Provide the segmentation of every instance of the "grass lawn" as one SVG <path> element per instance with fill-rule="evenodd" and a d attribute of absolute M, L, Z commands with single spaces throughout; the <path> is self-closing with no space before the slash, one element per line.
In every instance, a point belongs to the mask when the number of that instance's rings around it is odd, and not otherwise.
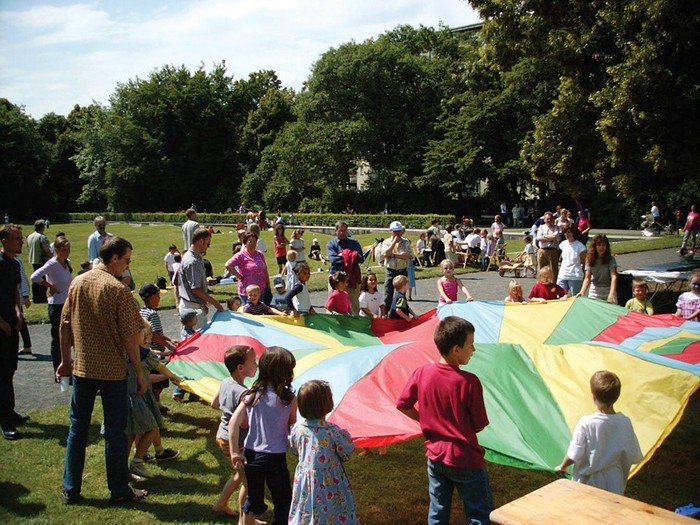
<path fill-rule="evenodd" d="M 181 450 L 180 458 L 148 468 L 157 476 L 137 485 L 150 491 L 149 497 L 140 503 L 115 508 L 107 506 L 108 493 L 104 469 L 104 447 L 99 432 L 102 408 L 96 408 L 90 433 L 83 487 L 84 505 L 64 507 L 59 498 L 67 425 L 67 406 L 32 414 L 32 418 L 23 431 L 26 438 L 16 442 L 0 441 L 0 523 L 96 523 L 107 524 L 176 522 L 181 523 L 232 522 L 212 515 L 210 509 L 230 470 L 214 440 L 218 412 L 199 403 L 174 404 L 163 396 L 172 413 L 165 419 L 168 430 L 163 433 L 164 445 Z M 353 457 L 346 466 L 355 491 L 362 524 L 398 524 L 405 525 L 426 523 L 428 499 L 422 440 L 415 439 L 389 448 L 386 456 L 380 457 L 375 453 L 362 457 Z M 626 495 L 671 510 L 678 506 L 700 501 L 700 475 L 697 468 L 700 427 L 700 394 L 696 393 L 679 425 L 648 464 L 629 482 Z M 490 464 L 488 468 L 496 506 L 502 505 L 556 479 L 555 473 L 522 470 Z M 451 523 L 464 523 L 464 516 L 455 496 Z M 294 468 L 294 457 L 288 453 L 290 473 Z M 273 520 L 269 510 L 261 519 Z"/>
<path fill-rule="evenodd" d="M 163 258 L 170 244 L 182 245 L 181 227 L 168 224 L 112 223 L 108 225 L 108 232 L 128 239 L 134 247 L 131 269 L 137 288 L 142 284 L 155 281 L 158 276 L 166 276 Z M 71 223 L 67 224 L 52 224 L 46 234 L 52 242 L 57 232 L 63 231 L 71 242 L 71 260 L 75 274 L 80 268 L 80 262 L 87 258 L 87 238 L 94 230 L 92 223 Z M 211 246 L 206 256 L 213 264 L 215 276 L 223 273 L 225 262 L 231 257 L 231 245 L 238 239 L 234 229 L 221 227 L 221 233 L 213 236 Z M 613 252 L 619 254 L 678 246 L 680 241 L 676 235 L 612 243 Z M 329 266 L 308 259 L 312 272 L 309 287 L 311 291 L 326 290 Z M 47 304 L 33 305 L 25 313 L 28 322 L 32 324 L 48 322 Z M 270 276 L 278 272 L 272 249 L 272 232 L 266 231 L 262 235 L 268 247 L 266 259 Z M 223 302 L 238 290 L 236 285 L 211 287 L 212 295 Z M 308 252 L 312 238 L 317 237 L 323 249 L 331 236 L 307 231 L 304 236 Z M 416 267 L 416 279 L 440 276 L 440 269 Z M 355 237 L 363 247 L 371 246 L 378 234 L 362 234 Z M 161 298 L 160 308 L 174 308 L 174 294 L 170 291 Z M 509 242 L 508 251 L 517 254 L 521 249 L 521 240 Z M 384 269 L 375 263 L 372 268 L 381 283 L 384 279 Z M 33 231 L 33 225 L 23 225 L 23 232 L 26 236 Z M 31 267 L 27 262 L 27 255 L 22 253 L 26 272 L 31 273 Z M 458 269 L 457 273 L 469 272 L 474 269 Z M 418 237 L 409 236 L 415 246 Z M 291 240 L 291 230 L 286 231 Z"/>

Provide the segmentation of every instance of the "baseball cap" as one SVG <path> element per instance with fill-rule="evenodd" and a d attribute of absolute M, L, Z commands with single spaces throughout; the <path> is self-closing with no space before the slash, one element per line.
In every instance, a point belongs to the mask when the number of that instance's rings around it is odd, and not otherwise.
<path fill-rule="evenodd" d="M 283 278 L 279 276 L 274 278 L 274 287 L 276 288 L 281 287 L 285 287 L 286 285 Z"/>
<path fill-rule="evenodd" d="M 139 290 L 139 296 L 144 299 L 153 295 L 160 293 L 160 289 L 153 283 L 148 283 L 141 286 Z"/>
<path fill-rule="evenodd" d="M 405 229 L 401 222 L 399 221 L 394 221 L 392 222 L 391 222 L 389 227 L 390 231 L 395 232 L 402 231 Z"/>

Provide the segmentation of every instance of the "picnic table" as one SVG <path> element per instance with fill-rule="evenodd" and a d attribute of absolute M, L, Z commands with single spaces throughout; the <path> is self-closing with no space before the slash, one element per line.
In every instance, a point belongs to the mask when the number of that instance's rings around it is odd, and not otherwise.
<path fill-rule="evenodd" d="M 692 519 L 646 503 L 566 479 L 560 479 L 492 511 L 490 518 L 494 525 L 527 525 L 560 524 L 575 525 L 582 524 L 611 525 L 636 525 L 640 524 L 651 525 L 690 525 L 697 522 Z"/>

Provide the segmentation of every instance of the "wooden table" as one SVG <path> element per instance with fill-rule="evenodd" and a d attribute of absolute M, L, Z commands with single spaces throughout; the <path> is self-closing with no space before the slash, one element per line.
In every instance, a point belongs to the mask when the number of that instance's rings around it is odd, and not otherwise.
<path fill-rule="evenodd" d="M 562 525 L 566 524 L 627 525 L 683 524 L 688 525 L 697 524 L 696 520 L 639 501 L 565 479 L 560 479 L 494 510 L 490 515 L 493 525 Z"/>

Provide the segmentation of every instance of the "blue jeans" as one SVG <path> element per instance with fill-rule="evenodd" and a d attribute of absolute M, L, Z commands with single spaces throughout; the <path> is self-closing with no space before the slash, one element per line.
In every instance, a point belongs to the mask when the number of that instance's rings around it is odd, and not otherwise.
<path fill-rule="evenodd" d="M 556 284 L 568 291 L 570 296 L 574 296 L 580 292 L 582 285 L 583 280 L 565 280 L 557 280 Z"/>
<path fill-rule="evenodd" d="M 120 498 L 130 494 L 127 449 L 127 439 L 125 433 L 128 400 L 126 379 L 118 381 L 109 381 L 73 376 L 73 391 L 70 410 L 70 426 L 68 434 L 62 486 L 66 493 L 72 497 L 79 495 L 81 490 L 89 428 L 96 395 L 99 389 L 102 401 L 104 416 L 106 468 L 108 487 L 113 498 Z"/>
<path fill-rule="evenodd" d="M 440 462 L 428 460 L 428 479 L 430 500 L 428 521 L 428 525 L 449 524 L 452 497 L 455 486 L 463 502 L 465 512 L 469 525 L 490 525 L 489 515 L 493 508 L 493 502 L 486 469 L 469 470 L 447 466 Z"/>

